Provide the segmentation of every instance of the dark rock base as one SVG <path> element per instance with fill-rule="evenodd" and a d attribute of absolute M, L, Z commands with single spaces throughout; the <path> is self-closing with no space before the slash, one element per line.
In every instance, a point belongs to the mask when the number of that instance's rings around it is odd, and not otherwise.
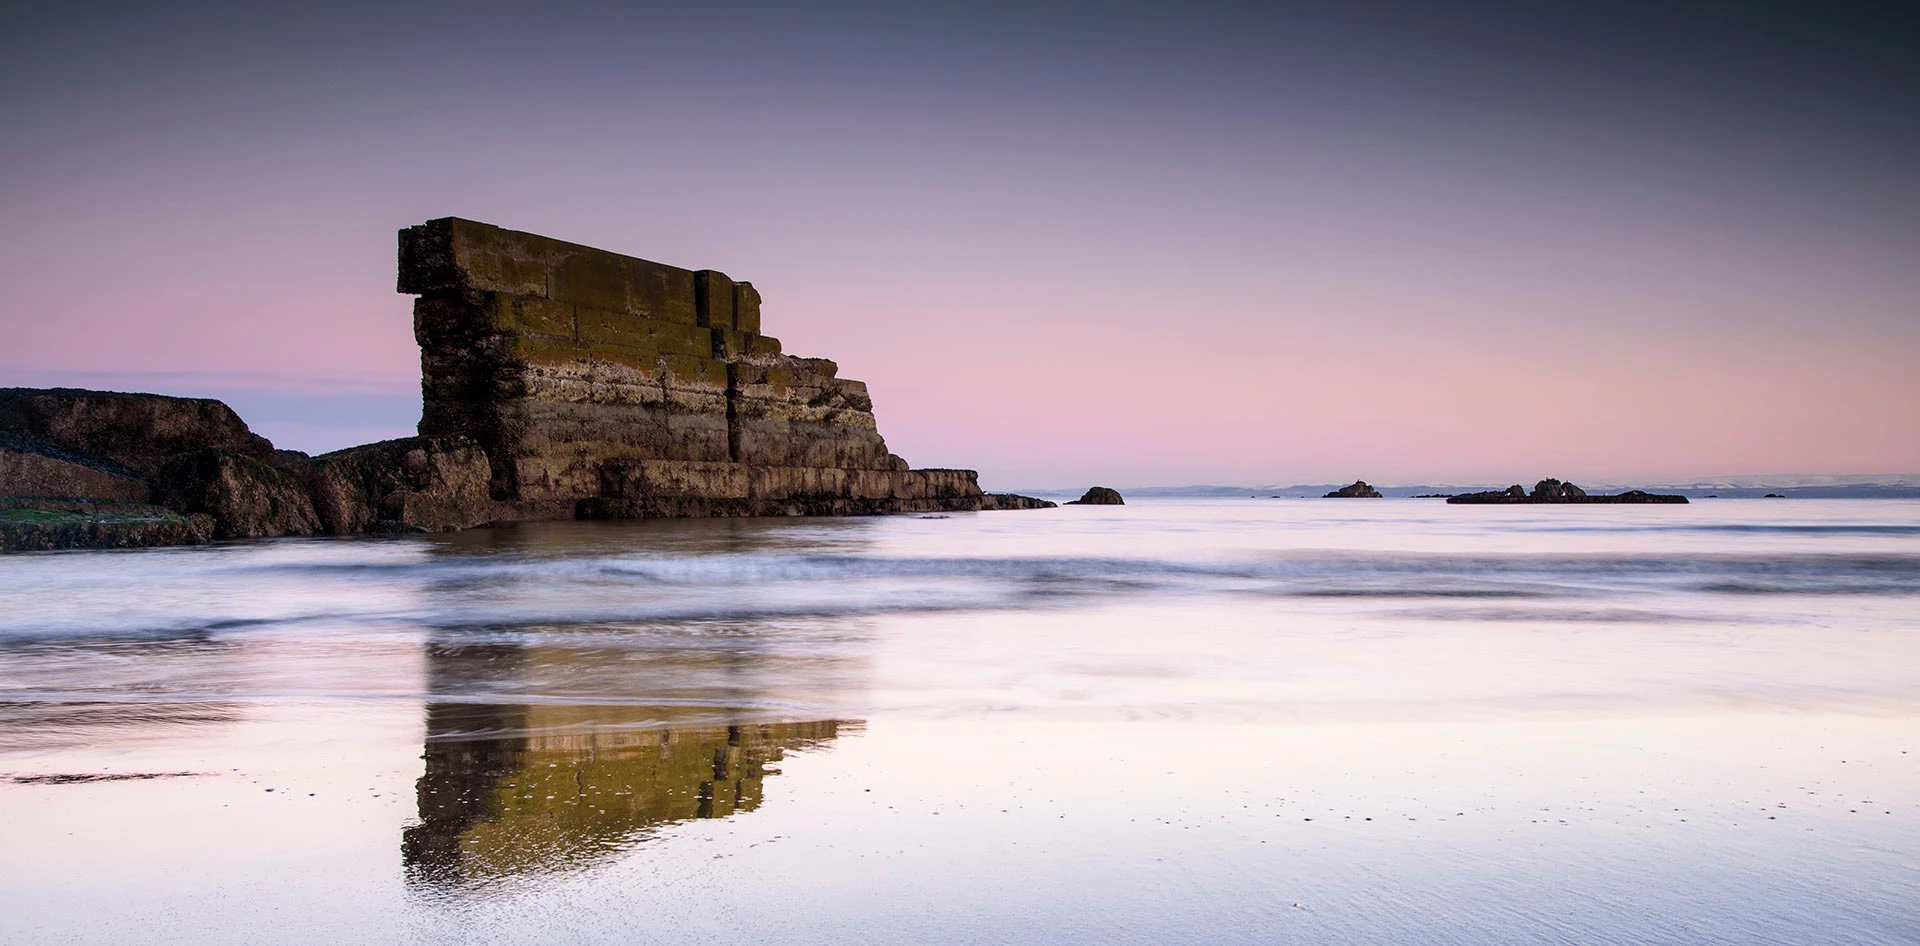
<path fill-rule="evenodd" d="M 0 551 L 43 551 L 86 548 L 91 549 L 140 548 L 205 543 L 214 538 L 215 522 L 212 516 L 185 514 L 142 503 L 8 497 L 0 499 Z"/>

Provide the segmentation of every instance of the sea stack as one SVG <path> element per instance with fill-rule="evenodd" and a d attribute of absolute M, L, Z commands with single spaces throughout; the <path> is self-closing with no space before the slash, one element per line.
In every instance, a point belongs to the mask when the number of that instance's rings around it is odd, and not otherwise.
<path fill-rule="evenodd" d="M 971 470 L 913 469 L 885 448 L 864 383 L 840 377 L 834 361 L 785 355 L 778 340 L 761 332 L 761 295 L 754 286 L 713 270 L 688 270 L 458 218 L 441 218 L 400 233 L 400 291 L 416 295 L 414 328 L 422 350 L 423 436 L 471 438 L 491 464 L 490 493 L 520 518 L 831 514 L 978 509 L 983 495 Z"/>
<path fill-rule="evenodd" d="M 789 356 L 761 328 L 761 297 L 753 285 L 712 270 L 692 271 L 454 217 L 400 230 L 398 289 L 417 296 L 412 322 L 421 350 L 423 411 L 417 435 L 316 456 L 276 449 L 220 401 L 67 389 L 0 389 L 0 547 L 18 549 L 167 544 L 213 539 L 462 529 L 492 522 L 530 519 L 863 514 L 1051 507 L 1051 502 L 1008 494 L 984 494 L 973 470 L 913 468 L 885 447 L 865 384 L 840 377 L 832 360 Z"/>

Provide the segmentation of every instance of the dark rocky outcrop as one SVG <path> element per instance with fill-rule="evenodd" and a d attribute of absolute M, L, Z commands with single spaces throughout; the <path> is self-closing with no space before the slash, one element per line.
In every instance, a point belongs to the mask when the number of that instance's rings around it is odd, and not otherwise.
<path fill-rule="evenodd" d="M 1368 484 L 1363 481 L 1357 480 L 1352 484 L 1324 494 L 1323 498 L 1382 498 L 1382 494 Z"/>
<path fill-rule="evenodd" d="M 335 535 L 383 531 L 445 531 L 477 526 L 502 517 L 499 505 L 490 496 L 491 467 L 478 445 L 462 437 L 436 438 L 414 437 L 366 445 L 289 463 L 286 468 L 305 478 L 316 514 L 325 532 Z"/>
<path fill-rule="evenodd" d="M 1538 482 L 1531 493 L 1517 483 L 1505 490 L 1460 494 L 1447 499 L 1448 504 L 1685 504 L 1689 501 L 1684 495 L 1654 494 L 1639 490 L 1629 490 L 1618 494 L 1602 495 L 1589 494 L 1576 485 L 1550 478 Z"/>
<path fill-rule="evenodd" d="M 1474 492 L 1455 495 L 1448 498 L 1447 502 L 1451 504 L 1516 504 L 1532 502 L 1525 487 L 1515 484 L 1506 490 Z"/>
<path fill-rule="evenodd" d="M 1012 510 L 1050 508 L 1056 508 L 1058 504 L 1049 501 L 1016 494 L 1007 494 L 985 493 L 981 498 L 980 510 Z"/>
<path fill-rule="evenodd" d="M 218 400 L 74 389 L 0 388 L 0 431 L 99 461 L 111 462 L 142 477 L 153 477 L 170 457 L 193 450 L 218 449 L 259 460 L 273 452 L 270 441 L 253 433 L 227 405 Z"/>
<path fill-rule="evenodd" d="M 1605 495 L 1591 495 L 1577 501 L 1587 503 L 1610 504 L 1688 504 L 1689 500 L 1686 496 L 1677 494 L 1656 494 L 1632 488 L 1617 494 Z"/>
<path fill-rule="evenodd" d="M 1562 502 L 1584 502 L 1590 499 L 1589 495 L 1577 485 L 1550 478 L 1538 482 L 1530 495 L 1532 501 L 1549 503 Z"/>
<path fill-rule="evenodd" d="M 1079 500 L 1068 501 L 1067 505 L 1123 505 L 1124 501 L 1120 493 L 1110 488 L 1099 486 L 1089 487 Z"/>
<path fill-rule="evenodd" d="M 305 482 L 294 474 L 268 465 L 262 460 L 221 449 L 209 448 L 176 455 L 163 465 L 154 479 L 154 496 L 160 504 L 180 512 L 209 514 L 215 521 L 214 537 L 222 539 L 312 535 L 321 531 L 321 524 Z"/>
<path fill-rule="evenodd" d="M 73 452 L 13 434 L 0 432 L 0 495 L 43 497 L 88 498 L 145 504 L 150 498 L 150 489 L 145 479 L 119 464 Z"/>

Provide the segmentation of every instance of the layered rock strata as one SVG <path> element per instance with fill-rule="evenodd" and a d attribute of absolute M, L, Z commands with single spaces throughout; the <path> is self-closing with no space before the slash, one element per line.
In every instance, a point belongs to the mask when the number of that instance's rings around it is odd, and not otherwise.
<path fill-rule="evenodd" d="M 62 388 L 45 389 L 0 388 L 0 435 L 8 436 L 14 444 L 32 443 L 34 449 L 62 451 L 83 463 L 143 478 L 155 476 L 165 462 L 176 455 L 195 450 L 214 449 L 263 460 L 274 452 L 270 441 L 254 433 L 227 405 L 217 400 Z M 20 449 L 1 441 L 0 449 Z"/>
<path fill-rule="evenodd" d="M 7 496 L 88 497 L 103 500 L 143 503 L 150 499 L 150 486 L 144 478 L 119 464 L 62 449 L 54 445 L 9 433 L 0 432 L 0 484 Z"/>
<path fill-rule="evenodd" d="M 712 270 L 693 271 L 456 218 L 443 218 L 401 231 L 399 290 L 417 295 L 414 326 L 422 351 L 424 437 L 471 437 L 490 463 L 489 495 L 519 518 L 835 514 L 977 509 L 987 505 L 972 470 L 910 469 L 880 437 L 865 383 L 840 377 L 834 361 L 785 355 L 778 340 L 761 332 L 761 299 L 753 285 Z"/>

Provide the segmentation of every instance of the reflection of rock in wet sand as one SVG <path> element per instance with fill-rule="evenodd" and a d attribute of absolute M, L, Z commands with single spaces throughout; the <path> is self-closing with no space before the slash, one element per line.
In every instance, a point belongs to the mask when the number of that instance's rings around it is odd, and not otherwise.
<path fill-rule="evenodd" d="M 594 863 L 602 856 L 622 850 L 657 826 L 754 810 L 761 803 L 763 781 L 787 752 L 820 746 L 859 724 L 841 721 L 713 723 L 711 709 L 679 725 L 672 707 L 438 702 L 428 707 L 425 773 L 417 785 L 419 823 L 405 831 L 401 847 L 410 878 L 431 884 L 482 881 L 518 874 L 561 871 Z M 485 658 L 503 669 L 518 661 L 512 647 Z"/>

